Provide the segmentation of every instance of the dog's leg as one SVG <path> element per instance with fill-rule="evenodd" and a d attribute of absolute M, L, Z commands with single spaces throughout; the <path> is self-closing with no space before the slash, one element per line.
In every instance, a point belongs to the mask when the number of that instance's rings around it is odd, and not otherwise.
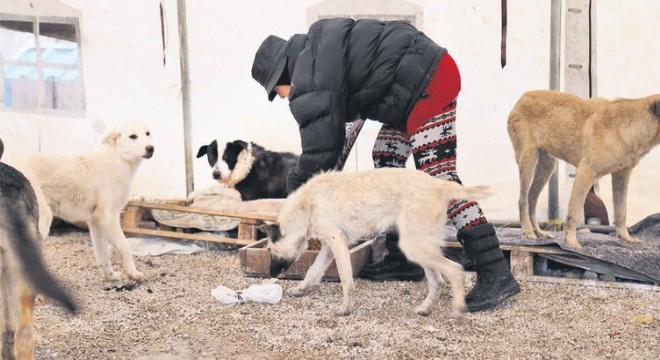
<path fill-rule="evenodd" d="M 109 245 L 105 236 L 105 234 L 101 226 L 94 221 L 88 223 L 90 234 L 97 263 L 101 270 L 106 281 L 116 281 L 121 279 L 120 273 L 114 271 L 110 259 Z"/>
<path fill-rule="evenodd" d="M 464 272 L 461 265 L 444 257 L 440 251 L 431 251 L 424 256 L 420 263 L 425 269 L 430 268 L 436 273 L 434 279 L 436 282 L 436 292 L 438 284 L 437 279 L 445 276 L 451 285 L 452 291 L 453 318 L 458 319 L 462 318 L 466 310 L 464 282 Z M 433 302 L 427 304 L 426 302 L 430 297 L 433 301 L 437 298 L 438 294 L 433 294 L 432 284 L 427 271 L 427 280 L 429 283 L 429 293 L 423 303 L 414 310 L 421 315 L 430 313 L 429 309 Z M 407 255 L 411 261 L 416 261 L 414 258 Z"/>
<path fill-rule="evenodd" d="M 612 188 L 614 208 L 614 224 L 616 228 L 616 233 L 618 238 L 625 242 L 632 243 L 643 243 L 638 239 L 631 237 L 626 226 L 627 208 L 627 190 L 629 183 L 629 179 L 631 174 L 632 168 L 628 168 L 612 174 Z"/>
<path fill-rule="evenodd" d="M 355 287 L 353 279 L 352 267 L 350 259 L 350 255 L 347 238 L 342 232 L 337 232 L 332 234 L 328 242 L 327 242 L 334 257 L 343 291 L 343 300 L 338 312 L 337 315 L 342 316 L 350 315 L 353 309 L 355 300 L 354 297 Z"/>
<path fill-rule="evenodd" d="M 524 148 L 517 152 L 516 159 L 519 170 L 519 200 L 518 202 L 522 236 L 528 238 L 537 238 L 531 219 L 529 197 L 530 187 L 533 177 L 534 170 L 538 161 L 538 148 Z"/>
<path fill-rule="evenodd" d="M 291 296 L 302 296 L 310 288 L 319 284 L 326 270 L 333 259 L 331 250 L 327 245 L 323 244 L 315 260 L 308 270 L 303 280 L 295 287 L 287 290 L 287 294 Z"/>
<path fill-rule="evenodd" d="M 19 300 L 18 305 L 19 309 L 18 324 L 16 331 L 14 350 L 15 354 L 18 359 L 34 359 L 34 339 L 33 328 L 34 306 L 36 295 L 26 284 L 21 284 L 19 291 Z"/>
<path fill-rule="evenodd" d="M 536 209 L 540 193 L 554 172 L 557 161 L 556 159 L 550 156 L 544 151 L 538 151 L 538 161 L 536 165 L 533 180 L 529 190 L 528 198 L 530 219 L 534 231 L 538 237 L 544 237 L 553 238 L 553 235 L 549 232 L 541 230 L 536 217 Z"/>
<path fill-rule="evenodd" d="M 0 278 L 1 294 L 3 310 L 3 316 L 2 345 L 2 351 L 1 355 L 2 359 L 15 359 L 14 355 L 15 333 L 15 325 L 17 322 L 17 315 L 18 311 L 16 299 L 17 297 L 16 292 L 18 289 L 12 281 L 12 277 L 7 267 L 7 250 L 4 248 L 0 248 L 0 267 L 1 271 Z"/>
<path fill-rule="evenodd" d="M 414 309 L 415 313 L 424 316 L 428 316 L 430 313 L 430 308 L 436 301 L 440 293 L 439 290 L 444 282 L 441 275 L 434 270 L 430 268 L 424 267 L 425 276 L 428 283 L 428 288 L 429 290 L 427 296 L 419 306 Z"/>
<path fill-rule="evenodd" d="M 583 211 L 583 208 L 587 193 L 596 180 L 596 174 L 588 167 L 583 165 L 576 168 L 576 175 L 568 207 L 568 213 L 566 223 L 566 237 L 565 244 L 568 246 L 578 249 L 582 247 L 577 240 L 576 232 L 578 223 L 580 222 L 580 215 Z"/>
<path fill-rule="evenodd" d="M 409 260 L 417 263 L 424 268 L 428 283 L 429 291 L 426 299 L 414 311 L 421 315 L 426 315 L 438 296 L 437 292 L 444 276 L 451 285 L 453 296 L 452 302 L 454 310 L 452 316 L 457 319 L 461 318 L 466 310 L 464 282 L 464 272 L 461 265 L 446 258 L 444 255 L 440 246 L 442 242 L 438 242 L 434 234 L 441 234 L 440 229 L 432 230 L 429 235 L 422 233 L 413 227 L 406 227 L 403 223 L 417 224 L 417 222 L 399 221 L 399 246 L 404 254 Z"/>
<path fill-rule="evenodd" d="M 144 274 L 137 270 L 133 257 L 132 249 L 121 228 L 119 217 L 117 217 L 112 219 L 108 229 L 108 233 L 110 240 L 115 246 L 121 255 L 122 259 L 123 268 L 129 278 L 138 281 L 144 280 Z"/>
<path fill-rule="evenodd" d="M 441 255 L 436 263 L 436 271 L 440 273 L 447 278 L 451 285 L 453 293 L 453 297 L 452 301 L 453 307 L 453 312 L 452 317 L 456 319 L 462 318 L 466 310 L 464 282 L 464 271 L 461 265 L 455 262 L 450 260 Z"/>

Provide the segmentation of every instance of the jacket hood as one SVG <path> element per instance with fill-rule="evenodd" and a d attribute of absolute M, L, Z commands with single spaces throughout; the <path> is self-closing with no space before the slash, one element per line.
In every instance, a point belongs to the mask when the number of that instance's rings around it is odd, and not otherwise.
<path fill-rule="evenodd" d="M 286 64 L 287 45 L 287 41 L 274 35 L 269 35 L 262 43 L 256 53 L 252 68 L 252 77 L 264 87 L 268 95 L 269 102 L 273 100 L 276 94 L 273 90 L 283 71 Z"/>

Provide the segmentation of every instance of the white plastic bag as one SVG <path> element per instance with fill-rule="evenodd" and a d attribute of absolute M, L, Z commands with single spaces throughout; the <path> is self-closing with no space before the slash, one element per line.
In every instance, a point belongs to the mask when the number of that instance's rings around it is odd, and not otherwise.
<path fill-rule="evenodd" d="M 282 299 L 282 287 L 278 284 L 259 284 L 257 285 L 250 285 L 247 289 L 236 291 L 221 285 L 211 291 L 211 295 L 217 300 L 224 304 L 241 304 L 247 301 L 251 301 L 263 303 L 276 304 Z"/>

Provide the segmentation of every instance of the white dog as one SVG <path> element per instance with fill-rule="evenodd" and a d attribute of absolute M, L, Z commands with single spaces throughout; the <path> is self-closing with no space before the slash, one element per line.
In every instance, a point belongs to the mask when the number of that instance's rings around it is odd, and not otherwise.
<path fill-rule="evenodd" d="M 48 154 L 33 154 L 16 159 L 15 166 L 25 173 L 35 186 L 40 186 L 54 215 L 71 223 L 82 222 L 88 224 L 96 258 L 105 279 L 110 281 L 120 279 L 120 274 L 114 271 L 110 261 L 109 242 L 113 244 L 122 256 L 124 270 L 129 278 L 139 281 L 144 278 L 143 273 L 137 270 L 132 255 L 132 250 L 121 228 L 120 221 L 120 213 L 127 203 L 134 175 L 142 160 L 152 158 L 154 150 L 150 131 L 145 124 L 138 122 L 129 122 L 105 135 L 99 148 L 87 154 L 73 157 Z"/>
<path fill-rule="evenodd" d="M 343 290 L 343 301 L 337 315 L 345 316 L 352 312 L 354 305 L 354 285 L 352 275 L 349 247 L 368 237 L 396 228 L 400 235 L 399 246 L 408 259 L 418 263 L 424 268 L 429 288 L 427 297 L 414 311 L 421 315 L 429 315 L 431 306 L 439 296 L 438 289 L 444 282 L 442 276 L 446 277 L 452 286 L 454 316 L 459 317 L 464 313 L 466 306 L 464 296 L 464 272 L 461 265 L 444 257 L 442 248 L 445 243 L 442 237 L 448 204 L 451 200 L 474 199 L 487 195 L 487 188 L 483 186 L 466 187 L 454 182 L 437 179 L 421 171 L 410 169 L 386 168 L 355 173 L 329 172 L 315 176 L 288 197 L 278 215 L 277 221 L 279 225 L 269 225 L 265 227 L 268 234 L 271 257 L 271 276 L 276 276 L 287 269 L 305 250 L 310 239 L 318 239 L 322 245 L 316 259 L 299 285 L 288 291 L 288 295 L 301 296 L 311 287 L 317 285 L 334 256 Z"/>

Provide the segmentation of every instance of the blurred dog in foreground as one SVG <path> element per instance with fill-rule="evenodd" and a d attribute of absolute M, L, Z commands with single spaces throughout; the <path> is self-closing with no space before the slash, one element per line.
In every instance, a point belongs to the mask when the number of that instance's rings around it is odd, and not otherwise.
<path fill-rule="evenodd" d="M 626 226 L 626 202 L 630 174 L 641 158 L 660 142 L 660 94 L 634 99 L 607 100 L 602 98 L 583 99 L 571 94 L 554 91 L 531 91 L 522 95 L 511 111 L 508 120 L 508 132 L 514 148 L 516 160 L 519 168 L 520 185 L 519 212 L 523 237 L 551 237 L 550 233 L 541 230 L 536 219 L 535 210 L 540 193 L 554 171 L 557 158 L 576 166 L 576 175 L 568 206 L 568 215 L 566 221 L 566 246 L 580 248 L 576 235 L 577 226 L 582 217 L 582 208 L 589 190 L 600 177 L 611 173 L 614 208 L 614 223 L 617 235 L 623 242 L 636 243 L 641 242 L 631 237 Z"/>
<path fill-rule="evenodd" d="M 21 172 L 6 164 L 0 162 L 0 269 L 1 293 L 3 310 L 2 359 L 34 359 L 34 344 L 33 323 L 35 299 L 38 293 L 42 294 L 57 301 L 72 313 L 76 311 L 76 305 L 72 298 L 48 270 L 43 262 L 40 250 L 40 243 L 48 233 L 52 219 L 51 213 L 39 189 L 33 188 L 28 180 Z M 4 148 L 0 139 L 0 149 Z"/>
<path fill-rule="evenodd" d="M 447 278 L 452 287 L 454 316 L 461 317 L 466 310 L 464 283 L 464 272 L 461 265 L 446 258 L 443 254 L 442 248 L 445 244 L 442 234 L 446 223 L 446 212 L 449 201 L 480 198 L 490 194 L 484 186 L 469 187 L 435 178 L 421 171 L 410 169 L 385 168 L 355 173 L 343 172 L 328 172 L 315 176 L 288 197 L 278 215 L 277 223 L 264 226 L 269 238 L 268 244 L 271 254 L 271 276 L 275 277 L 287 269 L 306 250 L 309 239 L 318 239 L 322 245 L 317 257 L 300 284 L 286 293 L 293 296 L 302 296 L 311 287 L 317 285 L 334 256 L 343 290 L 343 301 L 337 315 L 350 315 L 354 306 L 354 288 L 349 247 L 367 238 L 396 228 L 400 235 L 399 246 L 408 259 L 421 265 L 424 269 L 429 288 L 427 297 L 414 311 L 421 315 L 428 315 L 431 307 L 439 295 L 439 289 L 444 283 L 443 276 Z"/>

